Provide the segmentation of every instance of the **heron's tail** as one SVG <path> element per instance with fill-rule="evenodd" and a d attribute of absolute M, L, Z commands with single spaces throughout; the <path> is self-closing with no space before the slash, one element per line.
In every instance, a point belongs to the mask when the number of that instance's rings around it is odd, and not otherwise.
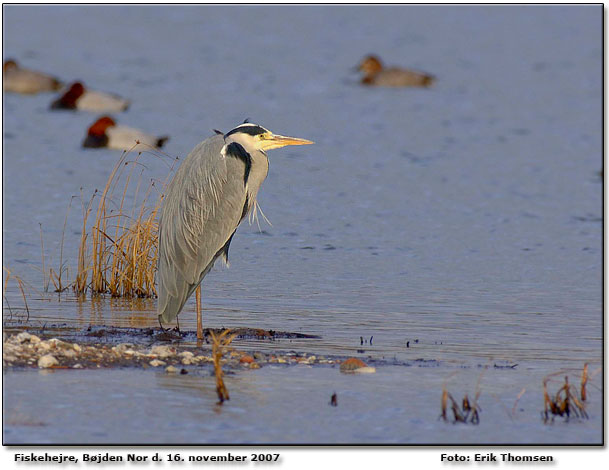
<path fill-rule="evenodd" d="M 175 298 L 170 298 L 165 307 L 161 312 L 159 309 L 158 314 L 159 320 L 163 323 L 169 323 L 174 322 L 178 315 L 182 309 L 185 302 L 181 299 Z"/>
<path fill-rule="evenodd" d="M 192 286 L 186 283 L 185 283 L 178 287 L 178 292 L 170 294 L 167 291 L 163 292 L 162 289 L 159 293 L 159 301 L 157 309 L 158 316 L 162 323 L 169 323 L 174 321 L 182 310 L 188 299 L 193 293 L 196 286 Z"/>
<path fill-rule="evenodd" d="M 202 280 L 209 269 L 207 269 L 200 278 L 200 281 L 194 284 L 190 284 L 186 282 L 176 282 L 176 292 L 169 293 L 168 290 L 163 288 L 159 289 L 159 296 L 157 308 L 157 312 L 160 320 L 163 323 L 173 322 L 182 310 L 184 306 Z"/>

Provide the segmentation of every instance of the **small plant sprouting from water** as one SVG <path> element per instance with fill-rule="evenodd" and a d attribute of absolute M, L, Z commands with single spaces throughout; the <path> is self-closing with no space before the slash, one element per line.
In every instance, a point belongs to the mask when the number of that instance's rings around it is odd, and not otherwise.
<path fill-rule="evenodd" d="M 584 366 L 582 373 L 580 389 L 580 395 L 582 402 L 585 402 L 587 398 L 586 387 L 588 380 L 588 365 L 589 364 L 585 363 Z"/>
<path fill-rule="evenodd" d="M 480 421 L 480 415 L 481 409 L 477 402 L 481 393 L 481 381 L 486 368 L 479 374 L 475 388 L 476 392 L 473 401 L 470 401 L 469 397 L 466 393 L 460 404 L 448 391 L 446 385 L 446 381 L 443 385 L 441 405 L 441 414 L 439 418 L 446 422 L 470 424 L 478 425 Z M 452 422 L 449 416 L 448 410 L 450 400 L 450 409 L 452 412 Z"/>
<path fill-rule="evenodd" d="M 223 379 L 223 372 L 221 366 L 221 360 L 226 351 L 226 349 L 237 335 L 237 332 L 229 336 L 231 329 L 227 329 L 218 335 L 216 335 L 212 330 L 208 330 L 212 340 L 212 356 L 216 381 L 216 391 L 219 399 L 218 404 L 222 404 L 226 400 L 230 399 L 229 394 Z"/>
<path fill-rule="evenodd" d="M 480 394 L 480 390 L 478 390 L 472 403 L 470 401 L 468 395 L 465 395 L 460 405 L 447 390 L 445 384 L 443 387 L 441 407 L 442 411 L 440 417 L 447 422 L 451 421 L 448 415 L 449 401 L 450 399 L 450 408 L 453 414 L 452 423 L 468 423 L 478 425 L 480 420 L 479 413 L 481 410 L 477 402 Z"/>
<path fill-rule="evenodd" d="M 588 415 L 585 408 L 585 404 L 588 398 L 587 387 L 590 376 L 588 372 L 588 364 L 585 363 L 581 375 L 579 390 L 579 397 L 577 387 L 569 382 L 569 376 L 565 375 L 562 385 L 555 394 L 551 394 L 548 390 L 548 384 L 554 375 L 563 375 L 562 371 L 546 376 L 543 381 L 544 410 L 542 414 L 543 423 L 553 422 L 556 417 L 561 417 L 568 421 L 572 417 L 584 419 L 588 419 Z"/>
<path fill-rule="evenodd" d="M 25 321 L 29 321 L 29 314 L 30 314 L 25 291 L 25 286 L 24 282 L 20 277 L 13 274 L 9 268 L 3 266 L 3 270 L 7 273 L 4 280 L 3 291 L 3 298 L 6 303 L 10 315 L 9 320 L 13 319 L 12 318 L 13 311 L 10 305 L 6 296 L 6 292 L 9 280 L 12 276 L 16 281 L 21 293 L 23 299 L 26 315 L 27 315 Z"/>

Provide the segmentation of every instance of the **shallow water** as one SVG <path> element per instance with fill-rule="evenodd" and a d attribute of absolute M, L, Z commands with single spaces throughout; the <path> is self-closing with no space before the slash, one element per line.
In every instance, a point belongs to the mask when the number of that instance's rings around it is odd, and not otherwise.
<path fill-rule="evenodd" d="M 593 414 L 589 421 L 556 422 L 545 426 L 540 419 L 540 395 L 532 392 L 524 394 L 513 411 L 516 397 L 521 390 L 514 382 L 522 379 L 537 380 L 532 371 L 490 369 L 484 372 L 477 368 L 460 372 L 458 379 L 451 380 L 451 392 L 459 401 L 465 393 L 473 397 L 477 380 L 481 375 L 480 425 L 448 424 L 440 420 L 440 399 L 443 382 L 448 374 L 429 367 L 383 366 L 375 374 L 349 375 L 340 373 L 337 367 L 267 366 L 255 371 L 247 371 L 225 378 L 231 397 L 222 407 L 216 404 L 215 379 L 207 373 L 199 375 L 179 375 L 133 369 L 62 371 L 17 371 L 5 376 L 5 444 L 27 442 L 40 444 L 55 443 L 213 443 L 314 443 L 318 444 L 357 443 L 530 443 L 534 434 L 536 443 L 602 443 L 601 397 L 599 393 L 587 407 Z M 337 407 L 328 405 L 333 392 L 337 395 Z M 31 391 L 41 387 L 46 391 L 42 396 Z M 421 384 L 428 390 L 422 394 Z"/>
<path fill-rule="evenodd" d="M 578 424 L 577 432 L 557 433 L 539 424 L 542 377 L 560 369 L 600 363 L 602 348 L 602 87 L 602 7 L 143 7 L 5 7 L 4 12 L 4 54 L 32 67 L 131 98 L 132 107 L 116 117 L 120 123 L 171 136 L 166 153 L 183 157 L 215 128 L 226 131 L 247 118 L 279 133 L 312 139 L 317 145 L 270 152 L 270 171 L 258 199 L 272 225 L 242 225 L 231 245 L 231 269 L 214 269 L 204 282 L 204 323 L 210 327 L 246 326 L 319 335 L 321 340 L 236 345 L 245 348 L 280 348 L 404 361 L 421 358 L 441 361 L 437 370 L 387 368 L 361 382 L 349 382 L 364 403 L 375 400 L 373 381 L 386 387 L 390 396 L 376 413 L 391 415 L 391 402 L 402 398 L 405 378 L 420 371 L 410 397 L 422 410 L 421 421 L 432 428 L 418 440 L 395 423 L 355 435 L 346 413 L 333 441 L 442 442 L 448 437 L 436 421 L 441 383 L 460 367 L 475 367 L 494 359 L 519 364 L 516 372 L 495 372 L 515 386 L 496 393 L 511 404 L 524 386 L 536 400 L 534 420 L 471 435 L 474 442 L 598 441 L 602 429 L 597 419 Z M 3 101 L 3 264 L 27 281 L 29 324 L 37 328 L 56 323 L 79 328 L 92 324 L 143 327 L 156 326 L 155 302 L 43 296 L 39 223 L 43 228 L 46 266 L 58 270 L 65 213 L 71 197 L 101 189 L 120 152 L 83 150 L 78 146 L 96 115 L 49 112 L 50 94 L 31 97 L 6 94 Z M 292 436 L 295 440 L 320 441 L 312 431 L 304 437 L 288 434 L 288 396 L 315 390 L 327 400 L 330 370 L 262 370 L 236 377 L 235 398 L 248 387 L 280 405 L 280 418 L 267 437 Z M 94 401 L 100 376 L 136 392 L 138 376 L 161 394 L 158 375 L 139 371 L 64 372 L 48 375 L 7 371 L 4 396 L 49 379 L 48 399 L 56 402 L 63 383 L 88 377 L 80 386 Z M 426 70 L 439 77 L 433 89 L 373 89 L 361 87 L 349 69 L 367 53 L 378 52 L 387 62 Z M 66 224 L 63 261 L 74 270 L 80 233 L 80 200 L 74 199 Z M 13 313 L 4 310 L 4 321 L 24 321 L 23 298 L 11 281 L 5 294 Z M 26 442 L 54 439 L 48 428 L 4 425 Z M 167 167 L 158 158 L 147 157 L 147 177 L 165 178 Z M 195 329 L 192 300 L 181 318 L 182 329 Z M 212 420 L 210 432 L 229 441 L 239 439 Z M 214 394 L 200 393 L 204 413 L 211 413 Z M 300 409 L 302 426 L 314 426 L 310 412 Z M 22 400 L 28 413 L 36 398 L 25 393 Z M 224 409 L 246 407 L 236 398 Z"/>

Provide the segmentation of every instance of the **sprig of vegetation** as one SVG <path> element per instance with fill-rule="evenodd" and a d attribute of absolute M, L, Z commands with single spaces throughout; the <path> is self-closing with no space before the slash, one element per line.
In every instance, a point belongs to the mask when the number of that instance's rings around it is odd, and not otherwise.
<path fill-rule="evenodd" d="M 218 335 L 216 335 L 212 330 L 208 330 L 212 340 L 212 356 L 216 381 L 216 389 L 219 400 L 218 404 L 222 404 L 226 400 L 230 399 L 229 394 L 223 379 L 223 372 L 221 366 L 221 360 L 226 351 L 226 349 L 237 335 L 237 333 L 230 334 L 231 330 L 227 329 Z"/>

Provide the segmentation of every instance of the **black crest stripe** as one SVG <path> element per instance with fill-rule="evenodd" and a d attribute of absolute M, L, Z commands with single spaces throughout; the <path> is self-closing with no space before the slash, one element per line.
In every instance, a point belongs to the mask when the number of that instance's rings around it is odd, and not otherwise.
<path fill-rule="evenodd" d="M 263 128 L 256 125 L 242 125 L 232 130 L 225 135 L 225 138 L 233 134 L 238 133 L 243 133 L 251 135 L 256 135 L 263 134 L 268 131 Z"/>
<path fill-rule="evenodd" d="M 248 180 L 252 162 L 251 155 L 245 150 L 243 146 L 238 143 L 234 142 L 227 146 L 226 151 L 226 155 L 232 157 L 240 159 L 244 162 L 245 166 L 244 179 L 244 186 L 246 185 Z"/>

